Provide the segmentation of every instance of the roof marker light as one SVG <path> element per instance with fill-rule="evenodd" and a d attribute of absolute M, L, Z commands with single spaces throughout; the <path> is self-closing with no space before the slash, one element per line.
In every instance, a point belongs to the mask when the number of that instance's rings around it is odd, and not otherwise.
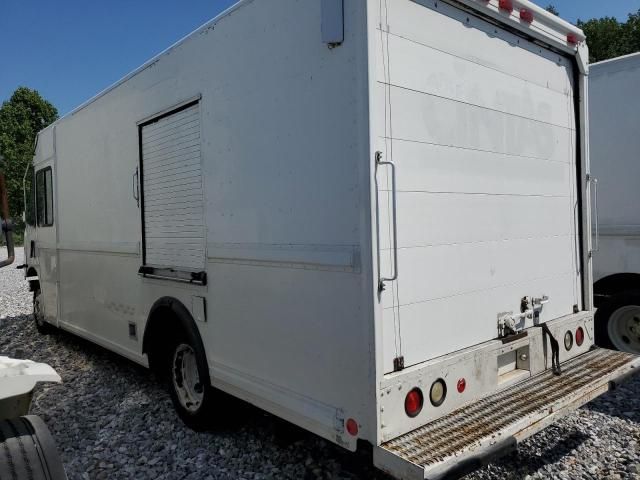
<path fill-rule="evenodd" d="M 520 19 L 525 22 L 528 23 L 533 23 L 534 19 L 534 13 L 528 9 L 522 8 L 520 11 Z"/>
<path fill-rule="evenodd" d="M 578 38 L 575 34 L 571 33 L 570 32 L 567 36 L 567 43 L 571 44 L 572 45 L 576 45 L 579 43 Z"/>
<path fill-rule="evenodd" d="M 499 9 L 510 13 L 514 10 L 513 4 L 512 0 L 499 0 Z"/>

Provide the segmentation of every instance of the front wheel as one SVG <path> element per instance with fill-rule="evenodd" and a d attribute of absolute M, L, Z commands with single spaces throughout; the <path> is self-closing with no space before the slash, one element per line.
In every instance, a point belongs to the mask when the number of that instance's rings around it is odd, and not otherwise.
<path fill-rule="evenodd" d="M 596 341 L 601 347 L 611 348 L 630 353 L 640 354 L 640 292 L 627 292 L 612 296 L 606 304 L 599 308 L 596 314 Z"/>
<path fill-rule="evenodd" d="M 171 343 L 166 364 L 169 369 L 168 376 L 169 389 L 172 400 L 178 414 L 185 424 L 191 428 L 198 431 L 205 430 L 211 426 L 212 414 L 216 395 L 216 391 L 211 387 L 208 374 L 208 367 L 200 343 L 190 338 L 186 335 L 179 335 Z"/>

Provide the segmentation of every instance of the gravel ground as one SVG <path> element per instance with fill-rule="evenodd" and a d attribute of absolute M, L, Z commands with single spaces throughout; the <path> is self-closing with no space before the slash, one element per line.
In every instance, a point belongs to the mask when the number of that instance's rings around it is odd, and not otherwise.
<path fill-rule="evenodd" d="M 350 454 L 331 444 L 239 401 L 232 401 L 228 424 L 213 432 L 195 433 L 184 427 L 174 414 L 168 394 L 145 369 L 74 336 L 61 332 L 46 336 L 38 334 L 30 317 L 31 297 L 21 272 L 10 267 L 0 271 L 0 354 L 46 362 L 53 366 L 63 378 L 64 385 L 38 386 L 31 411 L 46 421 L 56 440 L 70 479 L 245 479 L 280 478 L 303 479 L 327 478 L 348 479 L 388 479 L 371 467 L 370 453 Z M 621 388 L 605 395 L 522 444 L 518 452 L 470 475 L 468 479 L 580 479 L 601 479 L 640 478 L 640 375 Z M 18 249 L 17 264 L 22 263 L 22 249 Z"/>

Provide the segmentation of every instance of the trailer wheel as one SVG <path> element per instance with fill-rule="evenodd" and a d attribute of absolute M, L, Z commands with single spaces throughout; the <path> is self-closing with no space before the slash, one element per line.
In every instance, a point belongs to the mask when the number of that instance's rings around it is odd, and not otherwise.
<path fill-rule="evenodd" d="M 180 332 L 170 343 L 168 350 L 168 360 L 165 364 L 168 368 L 168 381 L 170 393 L 176 411 L 185 424 L 196 431 L 202 431 L 211 426 L 213 406 L 217 393 L 210 383 L 208 368 L 205 355 L 201 348 L 200 343 L 187 334 Z"/>
<path fill-rule="evenodd" d="M 24 480 L 66 480 L 67 478 L 53 439 L 43 421 L 38 416 L 25 416 L 19 418 L 1 421 L 0 426 L 0 478 Z"/>
<path fill-rule="evenodd" d="M 640 292 L 624 292 L 613 296 L 603 305 L 599 308 L 596 314 L 596 343 L 603 347 L 631 353 L 640 354 Z"/>
<path fill-rule="evenodd" d="M 33 299 L 33 315 L 35 324 L 38 331 L 42 334 L 48 334 L 52 332 L 53 327 L 48 323 L 44 320 L 44 316 L 42 310 L 42 294 L 40 289 L 34 290 Z"/>

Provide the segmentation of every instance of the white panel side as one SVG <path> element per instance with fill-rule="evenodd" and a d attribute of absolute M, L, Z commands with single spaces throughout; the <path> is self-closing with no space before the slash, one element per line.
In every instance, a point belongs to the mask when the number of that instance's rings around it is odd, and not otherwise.
<path fill-rule="evenodd" d="M 213 378 L 224 374 L 224 388 L 348 448 L 355 448 L 356 438 L 345 435 L 343 419 L 355 418 L 360 425 L 359 438 L 375 440 L 372 370 L 371 279 L 371 221 L 369 217 L 368 112 L 366 17 L 363 2 L 344 2 L 345 41 L 331 49 L 320 38 L 322 15 L 320 2 L 275 2 L 249 2 L 204 27 L 58 123 L 60 167 L 60 235 L 63 308 L 61 314 L 63 326 L 145 364 L 141 343 L 127 336 L 130 321 L 143 333 L 149 310 L 158 297 L 171 296 L 193 310 L 192 296 L 205 297 L 207 322 L 198 322 Z M 200 256 L 201 217 L 205 220 L 207 286 L 196 286 L 140 277 L 142 233 L 177 243 L 171 259 L 185 261 L 184 235 L 197 237 Z M 203 204 L 198 204 L 197 147 L 189 118 L 176 116 L 174 124 L 150 125 L 143 148 L 150 155 L 143 175 L 145 199 L 149 202 L 144 232 L 136 199 L 136 170 L 139 158 L 138 125 L 195 97 L 200 97 Z M 178 159 L 159 151 L 177 140 L 185 144 Z M 179 217 L 167 216 L 169 200 L 183 198 L 185 206 L 178 209 Z M 291 405 L 281 406 L 282 392 L 293 392 Z"/>
<path fill-rule="evenodd" d="M 589 80 L 589 108 L 590 124 L 589 143 L 592 175 L 598 180 L 598 215 L 599 251 L 593 255 L 594 275 L 596 280 L 618 273 L 640 273 L 640 213 L 637 207 L 640 203 L 640 192 L 637 187 L 637 180 L 640 176 L 640 136 L 637 132 L 640 121 L 640 101 L 636 98 L 640 77 L 640 53 L 592 65 Z"/>

